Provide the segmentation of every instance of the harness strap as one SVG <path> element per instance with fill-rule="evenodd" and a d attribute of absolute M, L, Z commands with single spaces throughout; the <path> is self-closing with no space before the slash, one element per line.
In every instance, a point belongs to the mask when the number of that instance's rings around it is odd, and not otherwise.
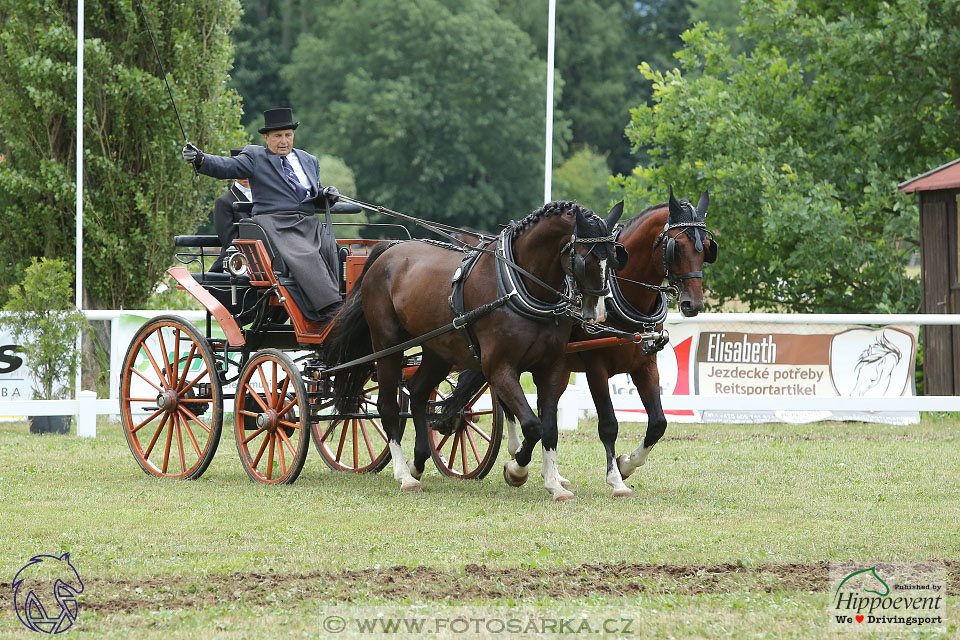
<path fill-rule="evenodd" d="M 465 308 L 464 297 L 464 288 L 467 280 L 482 254 L 478 252 L 465 254 L 460 267 L 456 270 L 452 279 L 452 290 L 447 302 L 455 318 L 463 317 Z M 479 363 L 480 357 L 480 348 L 479 343 L 471 328 L 465 326 L 456 328 L 461 330 L 467 340 L 471 354 Z"/>
<path fill-rule="evenodd" d="M 486 304 L 453 320 L 452 322 L 420 336 L 394 346 L 334 367 L 323 369 L 321 374 L 328 374 L 382 358 L 422 344 L 436 337 L 457 329 L 461 329 L 503 305 L 508 301 L 508 296 L 504 296 Z"/>

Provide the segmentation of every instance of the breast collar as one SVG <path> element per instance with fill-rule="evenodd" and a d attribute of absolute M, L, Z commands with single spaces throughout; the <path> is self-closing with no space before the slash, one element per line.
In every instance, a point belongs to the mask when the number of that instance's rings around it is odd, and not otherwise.
<path fill-rule="evenodd" d="M 556 319 L 561 316 L 570 316 L 571 305 L 568 300 L 572 298 L 574 293 L 568 277 L 564 281 L 566 299 L 562 299 L 555 303 L 548 303 L 537 299 L 528 292 L 521 278 L 516 275 L 509 264 L 514 262 L 512 247 L 514 225 L 510 225 L 500 233 L 498 245 L 496 251 L 498 256 L 505 259 L 496 259 L 496 269 L 498 285 L 498 295 L 503 296 L 509 296 L 507 306 L 520 315 L 530 319 L 541 320 Z"/>
<path fill-rule="evenodd" d="M 622 293 L 616 277 L 609 278 L 610 294 L 605 297 L 606 309 L 612 320 L 620 322 L 633 330 L 648 330 L 664 321 L 668 312 L 668 302 L 667 295 L 663 291 L 659 292 L 657 304 L 653 312 L 649 315 L 641 312 L 634 308 Z M 623 229 L 621 226 L 616 233 L 617 241 Z"/>

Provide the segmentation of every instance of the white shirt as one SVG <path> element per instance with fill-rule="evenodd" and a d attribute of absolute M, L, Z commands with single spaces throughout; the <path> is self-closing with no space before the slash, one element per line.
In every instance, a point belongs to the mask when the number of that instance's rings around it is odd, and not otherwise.
<path fill-rule="evenodd" d="M 234 186 L 247 198 L 247 200 L 252 202 L 252 192 L 250 188 L 245 187 L 238 182 L 234 182 Z"/>
<path fill-rule="evenodd" d="M 307 190 L 308 194 L 313 195 L 313 189 L 295 152 L 291 151 L 287 156 L 285 156 L 293 169 L 301 185 Z"/>

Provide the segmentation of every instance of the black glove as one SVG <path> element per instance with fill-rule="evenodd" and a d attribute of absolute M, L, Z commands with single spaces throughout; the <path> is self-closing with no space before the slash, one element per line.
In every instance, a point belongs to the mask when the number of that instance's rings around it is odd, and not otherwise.
<path fill-rule="evenodd" d="M 329 201 L 331 205 L 336 203 L 340 197 L 340 193 L 335 187 L 329 186 L 322 189 L 321 195 Z"/>
<path fill-rule="evenodd" d="M 183 159 L 187 162 L 192 164 L 196 167 L 202 166 L 203 160 L 203 153 L 195 146 L 189 142 L 183 147 L 182 151 Z"/>

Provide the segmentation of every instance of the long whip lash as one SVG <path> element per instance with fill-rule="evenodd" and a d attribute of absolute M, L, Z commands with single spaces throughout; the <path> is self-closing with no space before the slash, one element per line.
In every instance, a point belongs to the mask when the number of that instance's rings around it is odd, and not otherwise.
<path fill-rule="evenodd" d="M 166 73 L 151 29 L 142 4 L 139 0 L 136 1 L 138 6 L 153 47 L 158 64 L 161 70 L 163 80 L 175 112 L 176 117 L 184 142 L 188 142 L 187 138 L 172 91 L 167 80 Z M 199 175 L 196 166 L 193 166 L 195 175 Z"/>

